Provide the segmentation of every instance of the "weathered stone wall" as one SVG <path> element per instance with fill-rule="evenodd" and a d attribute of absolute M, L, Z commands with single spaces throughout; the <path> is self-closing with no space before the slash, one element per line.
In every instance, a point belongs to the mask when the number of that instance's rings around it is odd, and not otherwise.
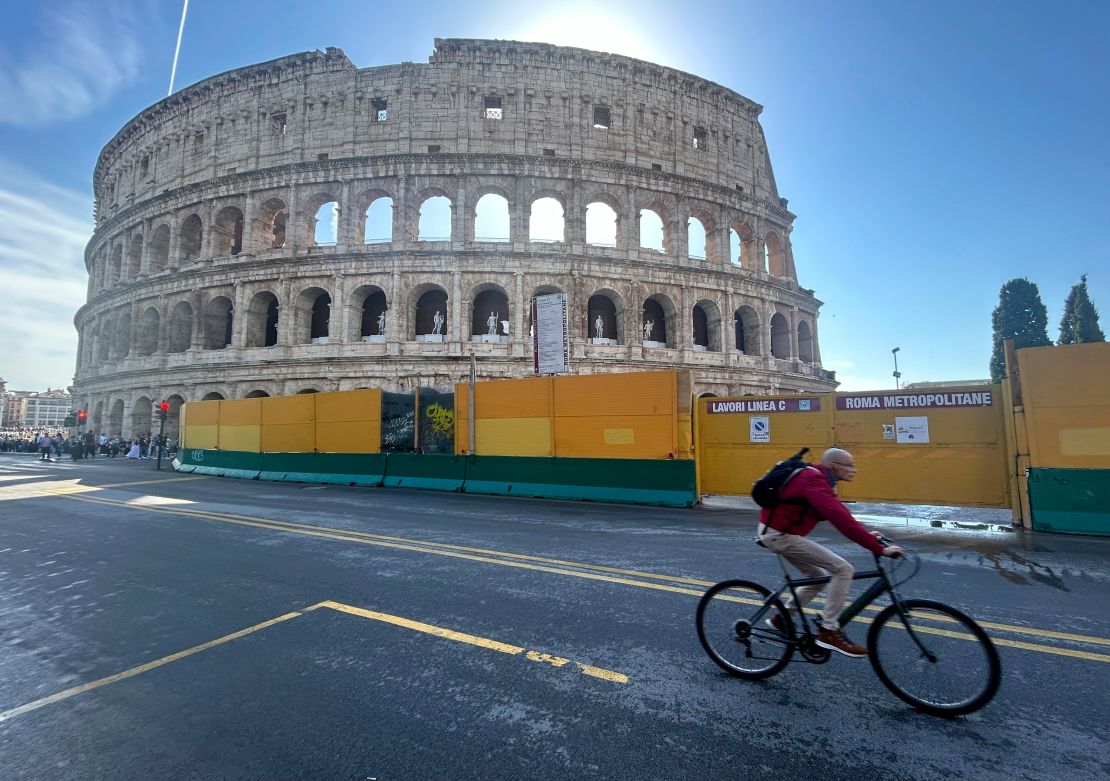
<path fill-rule="evenodd" d="M 528 304 L 535 293 L 566 291 L 572 311 L 573 370 L 583 373 L 682 366 L 694 368 L 698 392 L 733 393 L 832 389 L 832 374 L 821 369 L 817 335 L 818 300 L 798 284 L 789 240 L 793 217 L 777 193 L 755 104 L 730 90 L 691 75 L 633 59 L 562 47 L 497 41 L 439 40 L 429 63 L 358 69 L 337 49 L 299 54 L 221 74 L 168 97 L 131 120 L 104 149 L 95 170 L 96 230 L 86 250 L 90 298 L 74 318 L 80 337 L 76 380 L 78 401 L 91 410 L 91 426 L 145 429 L 152 400 L 183 400 L 372 386 L 394 389 L 450 384 L 467 376 L 474 351 L 482 378 L 523 376 L 532 372 Z M 507 199 L 510 227 L 508 241 L 490 242 L 475 238 L 475 206 L 489 192 Z M 530 205 L 544 197 L 558 200 L 566 219 L 562 242 L 529 242 Z M 419 240 L 420 206 L 436 195 L 451 199 L 451 238 L 443 241 Z M 591 203 L 605 203 L 616 212 L 616 246 L 587 244 L 585 211 Z M 423 340 L 431 313 L 417 308 L 420 295 L 431 289 L 447 295 L 443 342 Z M 479 342 L 488 312 L 476 310 L 479 293 L 501 300 L 509 332 L 495 342 Z M 392 233 L 376 244 L 363 242 L 366 208 L 392 198 Z M 615 344 L 593 343 L 591 296 L 607 297 L 615 311 Z M 643 208 L 658 213 L 665 232 L 663 252 L 640 247 L 639 222 Z M 316 209 L 327 202 L 339 204 L 336 244 L 314 243 Z M 693 217 L 706 229 L 706 258 L 687 257 L 688 229 Z M 664 313 L 647 347 L 643 342 L 644 310 L 654 301 Z M 326 340 L 314 339 L 313 306 L 326 293 Z M 382 295 L 388 312 L 384 339 L 364 325 L 375 318 Z M 740 236 L 740 258 L 730 257 L 730 230 Z M 743 351 L 737 343 L 737 321 L 743 324 Z"/>

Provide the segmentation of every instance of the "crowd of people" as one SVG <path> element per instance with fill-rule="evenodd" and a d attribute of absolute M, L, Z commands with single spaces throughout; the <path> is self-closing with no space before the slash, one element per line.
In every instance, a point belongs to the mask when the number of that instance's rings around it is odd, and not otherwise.
<path fill-rule="evenodd" d="M 158 435 L 148 434 L 135 436 L 129 439 L 118 437 L 110 437 L 103 433 L 85 432 L 66 436 L 64 432 L 43 430 L 12 429 L 0 431 L 0 452 L 25 453 L 38 453 L 41 460 L 53 460 L 68 456 L 74 460 L 99 457 L 121 457 L 141 460 L 158 457 L 161 446 Z M 167 441 L 167 448 L 161 452 L 163 457 L 170 457 L 174 449 L 173 444 Z"/>

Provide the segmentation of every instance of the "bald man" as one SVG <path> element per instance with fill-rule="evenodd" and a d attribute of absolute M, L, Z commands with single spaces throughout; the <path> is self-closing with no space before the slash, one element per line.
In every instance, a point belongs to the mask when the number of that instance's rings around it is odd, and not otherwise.
<path fill-rule="evenodd" d="M 820 521 L 827 520 L 846 537 L 875 554 L 894 557 L 903 553 L 899 546 L 885 546 L 856 520 L 836 495 L 835 488 L 838 481 L 852 481 L 857 471 L 851 452 L 832 447 L 822 455 L 820 464 L 808 466 L 793 477 L 781 491 L 779 503 L 773 508 L 761 510 L 758 540 L 766 547 L 784 558 L 808 577 L 830 576 L 816 644 L 822 647 L 855 658 L 867 656 L 867 648 L 852 642 L 840 629 L 839 620 L 855 571 L 849 562 L 807 537 Z M 817 585 L 798 588 L 798 605 L 791 605 L 790 595 L 783 600 L 796 613 L 825 587 Z M 769 620 L 776 629 L 782 629 L 780 616 L 775 615 Z"/>

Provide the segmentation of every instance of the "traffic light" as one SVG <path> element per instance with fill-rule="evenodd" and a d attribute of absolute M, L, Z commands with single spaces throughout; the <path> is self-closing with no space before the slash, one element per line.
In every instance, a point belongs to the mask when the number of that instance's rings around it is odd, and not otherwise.
<path fill-rule="evenodd" d="M 158 406 L 158 414 L 160 418 L 165 419 L 168 413 L 170 404 L 166 401 L 162 400 Z"/>
<path fill-rule="evenodd" d="M 76 416 L 78 426 L 82 426 L 86 424 L 88 418 L 88 414 L 87 410 L 82 409 L 77 411 Z"/>
<path fill-rule="evenodd" d="M 64 427 L 69 428 L 76 426 L 76 415 L 75 411 L 71 411 L 65 418 L 63 424 Z"/>

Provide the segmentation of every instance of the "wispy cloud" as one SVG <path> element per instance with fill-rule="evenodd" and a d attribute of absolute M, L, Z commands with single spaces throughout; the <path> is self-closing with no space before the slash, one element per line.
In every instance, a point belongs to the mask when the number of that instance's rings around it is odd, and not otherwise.
<path fill-rule="evenodd" d="M 140 74 L 141 50 L 136 32 L 128 20 L 133 17 L 127 4 L 108 3 L 85 6 L 71 2 L 55 5 L 42 4 L 38 30 L 26 36 L 27 49 L 13 56 L 8 54 L 0 64 L 0 124 L 36 127 L 84 115 L 104 102 L 116 91 L 135 81 Z"/>
<path fill-rule="evenodd" d="M 0 374 L 7 382 L 8 389 L 35 390 L 68 386 L 74 372 L 77 338 L 72 322 L 75 311 L 86 301 L 87 279 L 83 258 L 84 246 L 92 232 L 91 198 L 41 180 L 23 168 L 0 160 L 0 234 L 0 288 L 3 302 L 0 306 Z"/>

